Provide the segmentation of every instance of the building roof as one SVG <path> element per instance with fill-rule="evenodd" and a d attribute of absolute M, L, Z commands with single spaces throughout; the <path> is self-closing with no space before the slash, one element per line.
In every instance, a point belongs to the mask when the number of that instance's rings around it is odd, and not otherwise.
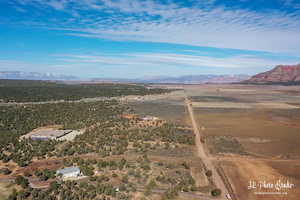
<path fill-rule="evenodd" d="M 127 119 L 133 119 L 138 117 L 134 114 L 122 114 L 121 117 Z"/>
<path fill-rule="evenodd" d="M 62 174 L 62 175 L 70 173 L 79 172 L 80 172 L 80 169 L 78 167 L 72 166 L 74 167 L 69 167 L 58 170 L 57 171 L 56 173 L 58 174 Z"/>
<path fill-rule="evenodd" d="M 60 137 L 73 131 L 71 130 L 42 130 L 35 132 L 30 135 L 30 137 Z"/>

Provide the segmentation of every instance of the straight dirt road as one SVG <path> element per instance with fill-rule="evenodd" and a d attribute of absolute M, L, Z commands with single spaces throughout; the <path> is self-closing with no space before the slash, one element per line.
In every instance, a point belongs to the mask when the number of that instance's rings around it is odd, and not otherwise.
<path fill-rule="evenodd" d="M 217 188 L 221 189 L 222 191 L 221 198 L 223 199 L 227 199 L 226 195 L 229 194 L 228 190 L 225 185 L 221 177 L 218 173 L 212 162 L 205 152 L 204 150 L 204 146 L 202 144 L 200 140 L 201 136 L 201 133 L 198 128 L 194 115 L 193 109 L 191 103 L 191 102 L 186 96 L 185 98 L 185 102 L 187 106 L 188 111 L 190 116 L 191 121 L 195 136 L 195 144 L 197 148 L 197 153 L 198 155 L 201 159 L 205 166 L 207 170 L 211 170 L 212 172 L 212 177 L 213 181 Z"/>

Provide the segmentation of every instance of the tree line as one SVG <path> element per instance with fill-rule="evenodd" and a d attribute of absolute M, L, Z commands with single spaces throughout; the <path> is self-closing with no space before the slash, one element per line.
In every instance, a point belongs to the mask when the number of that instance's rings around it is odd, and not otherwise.
<path fill-rule="evenodd" d="M 167 89 L 155 88 L 148 88 L 143 85 L 127 84 L 112 84 L 107 83 L 103 84 L 68 84 L 58 83 L 43 81 L 36 81 L 14 80 L 0 80 L 0 102 L 35 102 L 50 101 L 65 100 L 70 101 L 75 100 L 79 100 L 83 98 L 106 97 L 112 97 L 128 95 L 141 95 L 160 94 L 169 92 L 174 90 Z"/>

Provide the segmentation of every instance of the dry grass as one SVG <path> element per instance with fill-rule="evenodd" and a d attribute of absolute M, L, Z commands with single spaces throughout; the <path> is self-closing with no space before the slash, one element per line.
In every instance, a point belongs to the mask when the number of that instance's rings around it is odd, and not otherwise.
<path fill-rule="evenodd" d="M 168 101 L 158 102 L 138 102 L 130 103 L 130 105 L 134 110 L 134 111 L 140 115 L 149 115 L 158 117 L 161 119 L 166 120 L 170 122 L 174 122 L 184 126 L 186 123 L 184 119 L 187 115 L 186 110 L 183 104 L 183 100 L 179 101 L 181 102 L 169 100 Z"/>
<path fill-rule="evenodd" d="M 251 152 L 259 154 L 264 154 L 270 156 L 286 157 L 287 156 L 296 158 L 300 156 L 300 149 L 298 148 L 300 144 L 300 128 L 295 126 L 291 126 L 285 123 L 274 122 L 269 116 L 270 114 L 274 115 L 276 113 L 265 110 L 246 110 L 240 109 L 234 110 L 224 109 L 197 109 L 195 112 L 197 120 L 201 126 L 205 126 L 204 135 L 209 136 L 232 136 L 238 138 L 242 144 L 246 152 Z M 248 138 L 256 138 L 256 140 L 263 140 L 268 142 L 263 143 L 250 140 Z M 300 116 L 300 109 L 298 114 Z"/>
<path fill-rule="evenodd" d="M 194 102 L 192 103 L 193 107 L 204 108 L 239 108 L 248 109 L 252 107 L 248 102 L 248 104 L 244 103 L 240 103 L 226 102 Z"/>
<path fill-rule="evenodd" d="M 20 189 L 20 188 L 14 185 L 14 187 L 11 183 L 7 182 L 0 182 L 0 199 L 2 200 L 7 199 L 7 198 L 12 192 L 14 188 L 18 190 Z"/>
<path fill-rule="evenodd" d="M 287 103 L 275 102 L 268 102 L 250 103 L 244 103 L 226 102 L 192 102 L 193 106 L 197 108 L 229 108 L 248 109 L 252 108 L 269 109 L 296 109 L 300 108 L 300 107 L 296 105 L 292 105 Z"/>
<path fill-rule="evenodd" d="M 230 161 L 222 162 L 222 166 L 230 181 L 233 186 L 236 195 L 238 199 L 264 200 L 284 199 L 293 200 L 297 200 L 300 194 L 300 191 L 298 187 L 300 180 L 290 177 L 285 176 L 278 172 L 278 170 L 274 168 L 269 164 L 264 161 L 249 160 L 243 159 L 237 159 Z M 248 188 L 248 184 L 250 180 L 255 181 L 264 181 L 268 182 L 275 183 L 279 180 L 285 181 L 287 180 L 291 183 L 297 185 L 291 189 L 284 189 L 280 191 L 287 192 L 287 195 L 270 194 L 266 195 L 259 195 L 254 192 L 277 192 L 277 189 L 266 189 L 257 187 L 256 189 L 250 190 Z M 282 163 L 278 162 L 274 162 L 273 165 L 282 164 L 287 167 L 293 163 L 284 162 Z"/>
<path fill-rule="evenodd" d="M 261 108 L 274 109 L 295 109 L 300 108 L 299 106 L 289 104 L 282 102 L 260 102 L 253 105 L 257 108 Z"/>

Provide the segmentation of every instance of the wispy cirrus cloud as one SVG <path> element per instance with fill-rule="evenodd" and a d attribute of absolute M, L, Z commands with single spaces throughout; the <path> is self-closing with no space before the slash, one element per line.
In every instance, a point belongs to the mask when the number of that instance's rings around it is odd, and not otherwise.
<path fill-rule="evenodd" d="M 18 4 L 35 6 L 42 9 L 49 8 L 68 14 L 47 27 L 54 29 L 64 30 L 65 34 L 79 37 L 100 38 L 115 40 L 122 40 L 171 43 L 222 48 L 228 48 L 254 50 L 276 52 L 286 52 L 296 54 L 300 52 L 300 12 L 296 11 L 290 13 L 282 11 L 279 9 L 266 9 L 264 12 L 237 7 L 231 8 L 222 5 L 214 6 L 214 1 L 195 1 L 188 6 L 170 1 L 167 3 L 162 3 L 152 0 L 145 1 L 131 0 L 86 0 L 82 1 L 68 0 L 64 0 L 60 1 L 56 0 L 17 0 Z M 46 19 L 50 21 L 56 19 L 54 14 L 53 18 Z M 287 4 L 287 1 L 282 4 Z"/>
<path fill-rule="evenodd" d="M 195 67 L 199 68 L 204 67 L 227 68 L 231 69 L 238 68 L 258 68 L 262 66 L 269 66 L 271 67 L 282 63 L 289 64 L 293 64 L 297 63 L 297 60 L 290 59 L 289 61 L 277 59 L 268 59 L 257 56 L 251 55 L 238 55 L 219 58 L 215 57 L 207 56 L 185 54 L 171 53 L 132 53 L 130 54 L 104 55 L 88 55 L 72 54 L 54 55 L 57 59 L 67 63 L 77 63 L 86 64 L 95 63 L 107 65 L 118 66 L 144 66 L 148 67 L 161 66 L 167 66 L 190 67 Z"/>
<path fill-rule="evenodd" d="M 300 9 L 300 2 L 296 0 L 281 0 L 285 6 L 291 7 L 295 9 Z"/>
<path fill-rule="evenodd" d="M 7 32 L 1 41 L 8 48 L 7 52 L 3 48 L 0 58 L 0 70 L 12 70 L 67 74 L 76 76 L 95 77 L 137 77 L 145 75 L 172 75 L 216 73 L 221 74 L 248 73 L 252 74 L 269 69 L 278 64 L 297 64 L 300 60 L 300 10 L 294 0 L 281 0 L 275 1 L 283 7 L 271 5 L 267 3 L 260 5 L 261 0 L 226 1 L 210 0 L 165 1 L 153 0 L 13 0 L 6 2 L 8 11 L 13 14 L 0 13 L 0 28 L 4 27 Z M 21 49 L 15 43 L 25 43 Z"/>
<path fill-rule="evenodd" d="M 174 76 L 196 74 L 207 74 L 211 73 L 224 74 L 229 74 L 248 73 L 252 74 L 261 69 L 267 70 L 278 64 L 296 64 L 298 59 L 279 59 L 265 58 L 261 56 L 249 55 L 244 54 L 221 57 L 216 57 L 205 55 L 199 55 L 198 51 L 186 49 L 183 53 L 128 53 L 106 54 L 93 53 L 87 54 L 55 54 L 51 55 L 51 63 L 42 63 L 7 60 L 0 60 L 1 71 L 19 71 L 28 72 L 53 73 L 59 74 L 72 75 L 83 78 L 108 77 L 129 78 L 138 78 L 151 75 L 165 75 Z"/>

